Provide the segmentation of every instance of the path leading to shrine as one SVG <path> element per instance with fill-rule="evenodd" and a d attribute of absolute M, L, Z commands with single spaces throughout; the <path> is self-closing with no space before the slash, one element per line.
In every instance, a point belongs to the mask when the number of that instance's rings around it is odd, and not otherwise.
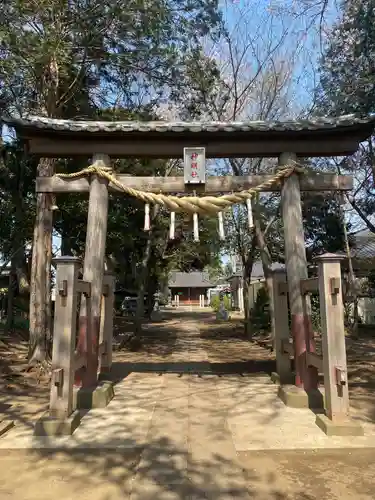
<path fill-rule="evenodd" d="M 253 499 L 258 500 L 371 499 L 375 486 L 375 426 L 363 412 L 353 411 L 365 429 L 365 436 L 358 438 L 328 438 L 315 425 L 313 412 L 286 408 L 276 396 L 277 389 L 270 381 L 266 372 L 272 370 L 273 354 L 238 335 L 235 322 L 221 327 L 214 321 L 212 313 L 193 312 L 168 312 L 167 321 L 148 326 L 144 349 L 137 353 L 122 352 L 116 354 L 113 373 L 116 379 L 115 396 L 107 408 L 89 411 L 72 437 L 49 439 L 33 438 L 31 422 L 20 418 L 15 428 L 0 439 L 0 498 L 42 500 L 56 496 L 63 500 L 79 495 L 81 500 L 137 499 Z"/>

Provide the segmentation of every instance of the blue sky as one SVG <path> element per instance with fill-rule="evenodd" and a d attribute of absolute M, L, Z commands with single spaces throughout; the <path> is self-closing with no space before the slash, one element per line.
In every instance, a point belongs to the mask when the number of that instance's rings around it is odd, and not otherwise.
<path fill-rule="evenodd" d="M 272 27 L 272 35 L 277 38 L 286 33 L 284 42 L 279 56 L 287 58 L 296 50 L 296 44 L 300 44 L 293 76 L 295 95 L 299 107 L 308 107 L 311 102 L 311 93 L 316 84 L 318 62 L 323 48 L 325 28 L 330 26 L 337 19 L 338 13 L 335 0 L 329 0 L 324 16 L 322 25 L 323 29 L 321 38 L 319 10 L 311 8 L 301 15 L 302 7 L 310 4 L 314 5 L 319 2 L 308 2 L 301 0 L 222 0 L 221 4 L 225 20 L 229 30 L 238 28 L 255 31 L 261 26 L 259 33 L 262 38 L 264 29 L 264 38 L 259 40 L 259 46 L 267 40 L 267 29 Z"/>

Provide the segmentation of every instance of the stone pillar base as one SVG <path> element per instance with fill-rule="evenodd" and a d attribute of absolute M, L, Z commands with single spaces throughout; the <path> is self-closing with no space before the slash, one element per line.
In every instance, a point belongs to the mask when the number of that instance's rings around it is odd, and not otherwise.
<path fill-rule="evenodd" d="M 0 421 L 0 436 L 2 436 L 4 434 L 13 427 L 14 427 L 14 421 L 7 419 L 3 419 L 1 420 Z"/>
<path fill-rule="evenodd" d="M 361 425 L 355 421 L 349 418 L 337 421 L 333 421 L 328 418 L 325 414 L 320 414 L 316 416 L 315 424 L 328 436 L 364 436 L 364 431 Z"/>
<path fill-rule="evenodd" d="M 278 396 L 283 402 L 286 406 L 294 408 L 307 408 L 317 410 L 324 410 L 324 395 L 318 390 L 311 391 L 308 393 L 303 389 L 297 387 L 293 385 L 284 385 L 279 387 L 278 392 Z"/>
<path fill-rule="evenodd" d="M 73 395 L 73 406 L 78 409 L 84 409 L 103 408 L 107 406 L 114 396 L 114 392 L 113 383 L 108 381 L 102 381 L 97 386 L 90 388 L 75 388 Z"/>
<path fill-rule="evenodd" d="M 47 411 L 36 423 L 34 430 L 34 436 L 68 436 L 73 434 L 76 429 L 79 425 L 81 420 L 81 416 L 80 412 L 76 410 L 68 417 L 64 419 L 51 417 Z"/>

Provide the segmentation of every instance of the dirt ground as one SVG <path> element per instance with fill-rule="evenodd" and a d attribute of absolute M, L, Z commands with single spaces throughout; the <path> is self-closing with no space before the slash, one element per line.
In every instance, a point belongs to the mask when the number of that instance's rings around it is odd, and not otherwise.
<path fill-rule="evenodd" d="M 141 451 L 128 452 L 102 449 L 103 450 L 70 450 L 68 454 L 63 452 L 42 450 L 12 450 L 0 454 L 0 498 L 6 500 L 47 500 L 54 498 L 69 500 L 78 497 L 82 500 L 122 500 L 129 496 L 136 467 Z M 239 453 L 239 457 L 248 485 L 248 499 L 257 500 L 373 500 L 375 493 L 375 453 L 369 450 L 337 450 L 335 451 L 300 451 Z M 165 498 L 193 499 L 214 498 L 209 496 L 197 496 L 187 484 L 178 486 L 176 496 L 169 493 L 167 488 Z M 231 498 L 245 498 L 235 495 Z"/>
<path fill-rule="evenodd" d="M 77 493 L 82 500 L 115 500 L 129 497 L 136 467 L 139 462 L 142 450 L 136 449 L 132 451 L 99 449 L 91 450 L 0 450 L 0 499 L 21 500 L 45 500 L 55 497 L 62 500 L 74 498 Z M 247 480 L 248 498 L 256 500 L 373 500 L 375 496 L 375 449 L 345 450 L 333 450 L 238 452 L 238 459 Z M 0 345 L 0 413 L 15 420 L 31 423 L 48 407 L 48 378 L 45 373 L 26 372 L 26 344 L 3 337 L 4 341 Z M 235 319 L 226 324 L 218 324 L 206 315 L 200 327 L 200 339 L 208 355 L 210 367 L 223 373 L 270 372 L 274 369 L 274 355 L 271 351 L 269 339 L 259 338 L 250 343 L 242 334 L 241 319 Z M 368 335 L 355 341 L 348 339 L 347 344 L 351 403 L 369 420 L 375 420 L 375 338 Z M 173 354 L 173 363 L 185 367 L 183 343 L 176 343 L 181 318 L 173 317 L 156 325 L 145 325 L 144 345 L 140 352 L 123 351 L 114 353 L 114 362 L 128 363 L 130 371 L 133 363 L 161 364 L 170 362 Z M 186 477 L 186 484 L 173 489 L 174 493 L 166 488 L 165 500 L 176 498 L 186 499 L 211 498 L 208 492 L 206 497 L 196 493 Z M 125 331 L 129 326 L 124 320 L 118 319 L 116 326 L 119 331 Z M 231 498 L 244 498 L 234 494 Z"/>

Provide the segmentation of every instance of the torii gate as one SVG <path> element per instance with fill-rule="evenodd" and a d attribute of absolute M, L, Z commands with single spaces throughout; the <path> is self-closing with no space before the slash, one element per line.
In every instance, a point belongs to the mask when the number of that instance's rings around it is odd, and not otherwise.
<path fill-rule="evenodd" d="M 375 124 L 375 117 L 359 117 L 349 115 L 335 118 L 279 122 L 148 122 L 125 121 L 117 122 L 83 121 L 52 119 L 40 117 L 8 118 L 4 120 L 26 141 L 29 153 L 41 157 L 93 157 L 93 164 L 110 167 L 110 158 L 181 158 L 185 148 L 204 148 L 207 158 L 225 158 L 278 157 L 280 167 L 298 164 L 298 158 L 352 155 L 358 148 L 359 144 L 371 135 Z M 127 187 L 151 193 L 187 193 L 195 191 L 200 195 L 247 190 L 262 184 L 265 191 L 280 191 L 284 229 L 287 278 L 291 315 L 291 328 L 296 364 L 295 386 L 306 394 L 318 388 L 318 372 L 315 366 L 308 365 L 306 352 L 313 352 L 311 320 L 301 288 L 301 280 L 308 278 L 301 205 L 301 191 L 350 191 L 354 185 L 351 177 L 331 174 L 306 174 L 294 172 L 287 177 L 274 182 L 274 176 L 208 177 L 204 183 L 189 185 L 183 177 L 133 177 L 126 175 L 114 175 L 115 180 Z M 106 240 L 108 205 L 108 190 L 119 191 L 118 186 L 95 174 L 90 177 L 67 179 L 56 177 L 38 177 L 36 183 L 37 193 L 89 192 L 89 201 L 84 268 L 84 279 L 91 282 L 92 324 L 96 325 L 94 335 L 98 335 Z M 96 365 L 85 376 L 82 385 L 93 385 L 96 381 Z M 87 335 L 87 317 L 82 317 L 80 337 L 84 346 Z M 45 261 L 45 248 L 36 247 L 41 267 Z M 39 222 L 43 226 L 43 214 L 37 214 Z"/>

